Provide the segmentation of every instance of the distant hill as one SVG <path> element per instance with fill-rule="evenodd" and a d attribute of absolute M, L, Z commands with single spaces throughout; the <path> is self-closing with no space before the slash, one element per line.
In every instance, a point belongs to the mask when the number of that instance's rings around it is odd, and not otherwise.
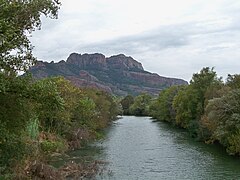
<path fill-rule="evenodd" d="M 79 87 L 88 87 L 97 88 L 114 94 L 123 96 L 128 94 L 137 95 L 141 93 L 145 92 L 149 93 L 153 95 L 157 95 L 163 89 L 173 85 L 180 85 L 187 84 L 187 82 L 181 79 L 171 78 L 162 77 L 155 73 L 148 72 L 143 69 L 142 64 L 130 57 L 121 54 L 113 56 L 107 58 L 102 54 L 94 53 L 96 54 L 82 54 L 72 53 L 67 59 L 66 61 L 61 61 L 57 63 L 51 62 L 51 63 L 40 61 L 34 66 L 29 70 L 33 75 L 34 78 L 39 79 L 52 76 L 63 76 Z"/>

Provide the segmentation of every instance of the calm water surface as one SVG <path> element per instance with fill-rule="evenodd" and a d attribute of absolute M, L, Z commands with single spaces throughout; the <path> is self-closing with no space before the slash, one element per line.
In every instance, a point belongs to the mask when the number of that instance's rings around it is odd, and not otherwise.
<path fill-rule="evenodd" d="M 91 162 L 93 159 L 106 161 L 105 169 L 102 175 L 96 177 L 96 179 L 117 180 L 159 180 L 172 179 L 177 180 L 186 179 L 193 180 L 197 179 L 208 180 L 221 180 L 225 179 L 236 180 L 240 179 L 240 158 L 228 156 L 222 147 L 214 145 L 207 145 L 203 143 L 194 141 L 188 134 L 186 131 L 172 127 L 168 124 L 161 122 L 153 122 L 153 120 L 148 117 L 143 117 L 125 116 L 122 118 L 115 122 L 111 127 L 106 130 L 106 135 L 104 139 L 84 149 L 70 152 L 67 157 L 53 163 L 57 167 L 61 166 L 67 161 L 73 161 L 78 162 L 87 161 Z"/>
<path fill-rule="evenodd" d="M 206 145 L 202 143 L 193 141 L 185 131 L 174 128 L 165 123 L 157 122 L 153 122 L 149 117 L 141 117 L 125 116 L 122 118 L 115 122 L 107 131 L 106 138 L 100 142 L 94 145 L 97 151 L 95 149 L 95 158 L 103 160 L 108 162 L 107 169 L 109 170 L 102 176 L 96 179 L 106 179 L 133 180 L 138 179 L 140 180 L 169 179 L 240 179 L 240 159 L 235 157 L 228 156 L 221 147 L 213 145 Z"/>

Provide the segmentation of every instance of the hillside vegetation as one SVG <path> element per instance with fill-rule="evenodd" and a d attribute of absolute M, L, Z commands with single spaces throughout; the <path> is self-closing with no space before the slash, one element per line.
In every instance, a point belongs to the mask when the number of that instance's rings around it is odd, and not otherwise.
<path fill-rule="evenodd" d="M 32 46 L 28 38 L 32 31 L 41 27 L 41 22 L 40 17 L 44 15 L 52 18 L 56 18 L 60 3 L 56 0 L 10 1 L 0 0 L 0 179 L 32 179 L 36 178 L 49 179 L 61 179 L 71 168 L 68 167 L 63 170 L 63 174 L 47 164 L 50 156 L 57 153 L 62 153 L 69 149 L 76 149 L 82 147 L 86 142 L 100 137 L 99 131 L 108 125 L 111 121 L 115 119 L 118 112 L 118 107 L 115 98 L 105 92 L 91 89 L 80 89 L 67 80 L 61 77 L 46 78 L 36 81 L 28 73 L 24 76 L 18 76 L 19 72 L 25 72 L 35 63 L 35 59 L 32 54 Z M 75 166 L 74 174 L 80 167 L 80 173 L 85 172 L 83 166 Z M 93 171 L 90 168 L 89 172 Z"/>
<path fill-rule="evenodd" d="M 198 73 L 194 73 L 189 85 L 179 86 L 173 86 L 161 91 L 158 98 L 150 100 L 149 96 L 145 94 L 140 95 L 136 97 L 126 96 L 121 102 L 125 115 L 148 115 L 160 121 L 165 121 L 174 125 L 188 130 L 191 136 L 201 141 L 208 143 L 218 143 L 225 147 L 228 154 L 233 155 L 240 155 L 240 79 L 240 75 L 229 75 L 225 84 L 220 77 L 219 79 L 213 68 L 205 67 Z"/>

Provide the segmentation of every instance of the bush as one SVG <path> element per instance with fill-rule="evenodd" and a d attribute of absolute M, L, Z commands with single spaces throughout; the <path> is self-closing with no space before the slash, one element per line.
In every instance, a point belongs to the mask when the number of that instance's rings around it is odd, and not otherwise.
<path fill-rule="evenodd" d="M 41 142 L 40 145 L 41 150 L 46 154 L 50 154 L 56 152 L 62 152 L 66 150 L 66 144 L 64 143 L 65 142 L 60 140 L 58 141 L 45 140 Z"/>

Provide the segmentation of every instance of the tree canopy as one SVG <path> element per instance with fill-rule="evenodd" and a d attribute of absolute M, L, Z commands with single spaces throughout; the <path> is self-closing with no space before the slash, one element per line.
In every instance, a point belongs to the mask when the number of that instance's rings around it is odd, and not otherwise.
<path fill-rule="evenodd" d="M 31 32 L 41 27 L 41 16 L 43 15 L 52 18 L 57 18 L 57 13 L 61 3 L 57 0 L 0 0 L 0 71 L 9 74 L 15 73 L 17 71 L 24 71 L 28 68 L 33 64 L 35 59 L 32 54 L 32 49 L 33 47 L 29 40 Z"/>

